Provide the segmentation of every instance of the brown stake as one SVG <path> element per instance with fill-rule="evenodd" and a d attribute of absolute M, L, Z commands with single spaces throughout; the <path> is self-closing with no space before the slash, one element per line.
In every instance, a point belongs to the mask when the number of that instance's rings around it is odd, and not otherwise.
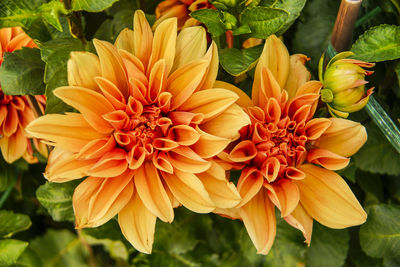
<path fill-rule="evenodd" d="M 332 34 L 331 42 L 336 51 L 339 52 L 349 49 L 351 42 L 352 35 L 354 27 L 358 14 L 359 9 L 361 5 L 362 0 L 342 0 L 340 6 Z"/>

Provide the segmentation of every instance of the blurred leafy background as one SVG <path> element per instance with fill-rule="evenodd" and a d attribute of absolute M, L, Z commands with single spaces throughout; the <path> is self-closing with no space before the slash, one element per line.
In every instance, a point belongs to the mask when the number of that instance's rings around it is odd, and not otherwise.
<path fill-rule="evenodd" d="M 311 246 L 307 247 L 300 232 L 279 220 L 276 240 L 270 253 L 266 256 L 258 255 L 241 223 L 214 215 L 198 215 L 181 208 L 176 210 L 176 218 L 171 225 L 158 221 L 153 254 L 147 255 L 135 251 L 121 234 L 116 220 L 112 220 L 99 228 L 75 230 L 71 198 L 78 181 L 61 184 L 47 183 L 42 175 L 45 165 L 44 158 L 39 164 L 29 165 L 21 160 L 9 166 L 0 158 L 0 266 L 237 266 L 400 266 L 400 157 L 365 112 L 361 111 L 351 115 L 350 119 L 362 122 L 368 130 L 368 142 L 353 158 L 349 166 L 341 173 L 368 213 L 367 222 L 360 226 L 342 230 L 329 229 L 315 222 Z M 0 0 L 0 27 L 20 26 L 39 44 L 39 49 L 24 49 L 6 54 L 0 72 L 0 79 L 4 92 L 11 94 L 46 94 L 48 101 L 45 113 L 61 113 L 69 109 L 51 94 L 56 87 L 67 84 L 66 64 L 71 51 L 93 50 L 90 40 L 94 38 L 113 41 L 122 29 L 132 27 L 134 9 L 143 9 L 152 23 L 155 19 L 154 12 L 158 0 L 75 0 L 62 2 L 55 0 Z M 249 93 L 253 68 L 261 51 L 260 46 L 246 49 L 240 48 L 243 41 L 250 37 L 264 38 L 273 33 L 281 35 L 290 52 L 307 54 L 312 59 L 306 64 L 315 78 L 317 74 L 317 65 L 319 58 L 328 45 L 340 0 L 254 0 L 246 7 L 244 1 L 212 1 L 217 9 L 197 10 L 191 15 L 205 24 L 212 38 L 220 45 L 220 79 L 235 83 Z M 353 37 L 355 44 L 352 49 L 360 59 L 377 62 L 374 75 L 370 76 L 370 86 L 376 87 L 374 96 L 396 122 L 400 115 L 400 25 L 400 0 L 363 0 L 359 18 L 379 7 L 380 12 L 357 27 Z M 224 32 L 231 30 L 234 37 L 234 48 L 226 47 Z"/>

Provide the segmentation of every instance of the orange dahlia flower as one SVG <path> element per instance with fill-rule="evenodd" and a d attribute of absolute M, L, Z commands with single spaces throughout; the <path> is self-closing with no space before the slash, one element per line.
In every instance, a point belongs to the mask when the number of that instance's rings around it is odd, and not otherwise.
<path fill-rule="evenodd" d="M 184 27 L 200 25 L 200 22 L 190 17 L 190 13 L 197 10 L 211 8 L 215 7 L 207 1 L 209 0 L 165 0 L 160 2 L 156 8 L 155 12 L 156 16 L 156 21 L 153 26 L 153 28 L 157 27 L 161 22 L 169 18 L 173 17 L 177 17 L 178 21 L 178 29 L 184 28 Z"/>
<path fill-rule="evenodd" d="M 37 158 L 33 156 L 33 151 L 31 143 L 24 130 L 28 123 L 35 119 L 33 111 L 26 96 L 13 96 L 4 94 L 0 86 L 0 146 L 3 157 L 7 163 L 11 163 L 22 157 L 29 163 L 34 163 L 38 161 Z M 36 47 L 36 45 L 30 37 L 24 33 L 22 29 L 18 27 L 0 29 L 0 67 L 3 61 L 3 56 L 5 52 L 12 52 L 20 49 L 23 47 Z M 47 149 L 44 144 L 40 143 L 34 138 L 33 142 L 38 151 L 45 156 L 47 155 Z M 41 109 L 44 111 L 45 101 L 45 96 L 36 96 L 37 101 Z"/>
<path fill-rule="evenodd" d="M 309 81 L 310 76 L 304 65 L 307 57 L 298 54 L 290 56 L 284 44 L 275 36 L 270 36 L 267 40 L 255 72 L 255 76 L 252 91 L 252 100 L 245 94 L 241 94 L 241 99 L 237 102 L 244 108 L 251 118 L 251 124 L 240 129 L 241 137 L 230 145 L 219 157 L 224 160 L 227 168 L 243 169 L 237 185 L 242 200 L 235 210 L 218 211 L 232 217 L 241 218 L 258 252 L 266 255 L 272 246 L 276 232 L 275 207 L 279 209 L 282 217 L 290 224 L 303 232 L 307 244 L 311 240 L 313 219 L 328 227 L 335 228 L 343 228 L 363 223 L 366 219 L 366 214 L 344 180 L 333 171 L 344 168 L 349 162 L 349 156 L 353 155 L 366 142 L 367 136 L 364 126 L 350 120 L 335 118 L 313 118 L 322 85 L 320 81 Z M 225 87 L 235 91 L 240 90 L 230 85 Z M 224 82 L 217 82 L 217 86 L 224 87 Z"/>
<path fill-rule="evenodd" d="M 165 222 L 172 222 L 174 215 L 173 208 L 181 204 L 191 210 L 200 213 L 208 213 L 219 207 L 234 207 L 241 201 L 234 185 L 226 180 L 224 169 L 210 159 L 222 151 L 232 141 L 239 137 L 239 129 L 251 122 L 244 111 L 234 102 L 240 97 L 228 90 L 213 88 L 218 68 L 218 52 L 214 42 L 207 51 L 206 31 L 200 26 L 183 29 L 177 36 L 177 18 L 164 20 L 153 33 L 142 11 L 136 11 L 134 18 L 134 30 L 124 29 L 114 45 L 104 41 L 93 40 L 98 56 L 87 52 L 73 52 L 68 63 L 69 86 L 57 88 L 54 92 L 59 98 L 79 111 L 79 113 L 53 114 L 44 116 L 29 124 L 28 131 L 34 136 L 48 140 L 56 148 L 51 152 L 45 174 L 47 179 L 54 182 L 62 182 L 89 176 L 74 190 L 73 201 L 77 228 L 99 226 L 118 214 L 118 221 L 124 235 L 137 250 L 147 253 L 151 252 L 157 216 Z"/>

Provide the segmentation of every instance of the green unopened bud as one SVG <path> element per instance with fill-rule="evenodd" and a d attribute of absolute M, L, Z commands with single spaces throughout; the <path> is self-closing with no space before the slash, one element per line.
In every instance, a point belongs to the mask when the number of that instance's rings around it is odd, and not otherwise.
<path fill-rule="evenodd" d="M 369 82 L 365 81 L 365 76 L 373 73 L 372 71 L 368 71 L 362 68 L 368 68 L 373 67 L 375 64 L 347 58 L 354 54 L 351 52 L 342 52 L 334 57 L 327 65 L 325 72 L 322 71 L 322 64 L 320 67 L 320 77 L 324 87 L 321 91 L 321 100 L 327 103 L 330 111 L 332 115 L 342 117 L 347 117 L 350 112 L 354 112 L 360 110 L 367 104 L 370 94 L 372 94 L 372 88 L 365 92 L 365 84 Z"/>

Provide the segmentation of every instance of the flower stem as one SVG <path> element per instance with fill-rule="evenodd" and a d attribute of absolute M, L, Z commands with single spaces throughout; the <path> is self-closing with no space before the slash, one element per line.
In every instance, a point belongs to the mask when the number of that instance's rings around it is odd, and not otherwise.
<path fill-rule="evenodd" d="M 19 169 L 15 168 L 16 171 L 15 172 L 14 179 L 13 179 L 8 187 L 5 192 L 1 195 L 0 202 L 0 210 L 9 196 L 14 186 L 15 185 L 19 175 Z"/>

